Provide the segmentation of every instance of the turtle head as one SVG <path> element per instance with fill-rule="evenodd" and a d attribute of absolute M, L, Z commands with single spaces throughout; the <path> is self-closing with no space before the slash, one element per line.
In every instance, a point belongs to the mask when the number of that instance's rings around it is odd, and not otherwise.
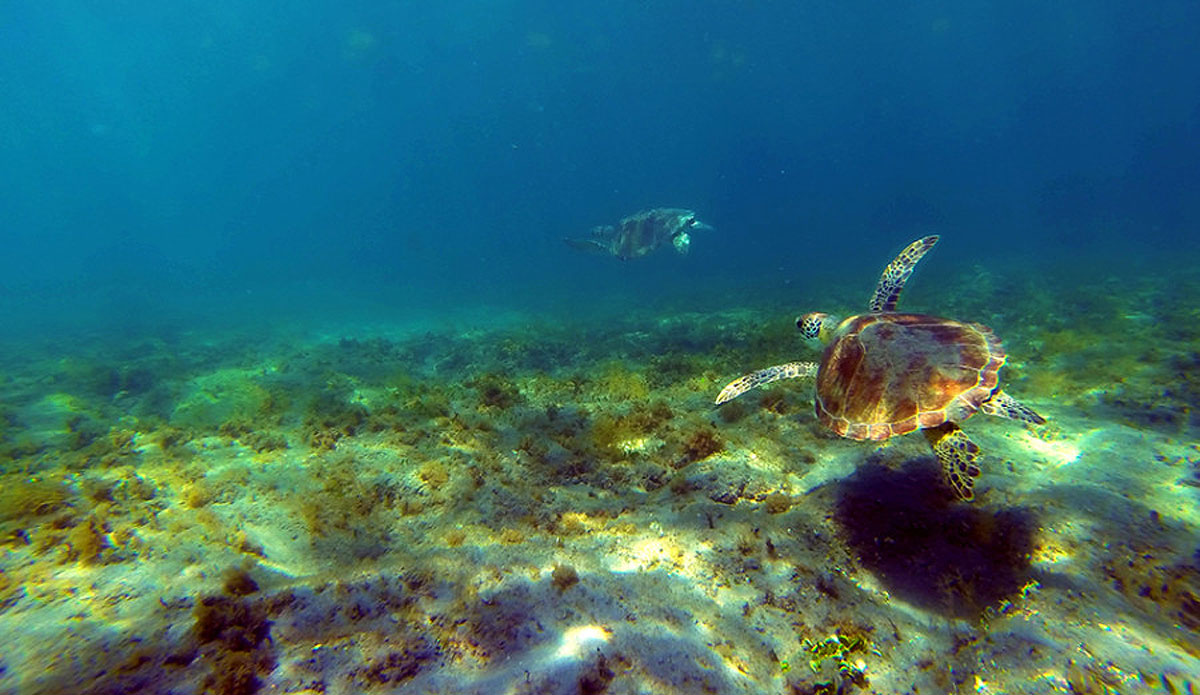
<path fill-rule="evenodd" d="M 692 213 L 684 219 L 687 229 L 691 230 L 708 231 L 713 231 L 713 227 L 701 221 L 696 217 L 695 213 Z"/>
<path fill-rule="evenodd" d="M 691 239 L 689 232 L 695 230 L 712 231 L 712 227 L 698 219 L 695 212 L 688 210 L 678 210 L 672 224 L 671 241 L 677 252 L 685 256 L 689 251 Z"/>
<path fill-rule="evenodd" d="M 797 318 L 796 323 L 798 328 L 803 336 L 810 339 L 818 339 L 827 344 L 838 322 L 836 318 L 822 312 L 811 312 Z"/>

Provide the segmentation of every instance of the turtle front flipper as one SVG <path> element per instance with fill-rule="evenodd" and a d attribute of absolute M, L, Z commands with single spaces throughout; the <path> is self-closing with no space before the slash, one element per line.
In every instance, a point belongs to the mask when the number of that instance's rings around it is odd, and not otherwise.
<path fill-rule="evenodd" d="M 733 399 L 748 391 L 763 385 L 782 379 L 811 377 L 816 374 L 818 366 L 815 362 L 791 362 L 765 368 L 745 375 L 727 384 L 714 401 L 716 405 L 720 405 Z"/>
<path fill-rule="evenodd" d="M 1046 420 L 1031 408 L 1014 399 L 1002 390 L 998 390 L 986 401 L 980 405 L 980 410 L 989 415 L 1022 421 L 1031 424 L 1038 425 L 1045 424 Z"/>
<path fill-rule="evenodd" d="M 941 464 L 946 480 L 960 498 L 965 501 L 970 501 L 974 498 L 973 488 L 974 482 L 981 472 L 976 462 L 982 452 L 955 423 L 948 422 L 937 427 L 923 430 L 934 452 Z"/>
<path fill-rule="evenodd" d="M 901 293 L 916 264 L 939 240 L 938 236 L 930 235 L 913 242 L 907 247 L 885 268 L 869 305 L 870 312 L 894 311 Z"/>

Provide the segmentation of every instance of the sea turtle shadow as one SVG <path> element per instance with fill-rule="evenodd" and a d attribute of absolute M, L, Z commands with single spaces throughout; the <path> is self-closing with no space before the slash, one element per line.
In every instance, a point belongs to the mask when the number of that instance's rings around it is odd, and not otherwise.
<path fill-rule="evenodd" d="M 942 481 L 936 460 L 926 456 L 906 461 L 899 470 L 869 461 L 838 486 L 835 518 L 849 547 L 892 595 L 927 610 L 952 618 L 978 619 L 988 607 L 1018 593 L 1031 578 L 1030 557 L 1033 547 L 1034 514 L 1023 508 L 989 509 L 985 499 L 971 504 L 960 503 Z"/>

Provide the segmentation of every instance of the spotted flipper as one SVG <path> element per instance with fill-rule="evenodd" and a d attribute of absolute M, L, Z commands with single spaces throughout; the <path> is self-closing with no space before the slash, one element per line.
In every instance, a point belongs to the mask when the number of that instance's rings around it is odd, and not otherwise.
<path fill-rule="evenodd" d="M 894 311 L 901 293 L 916 264 L 939 240 L 938 236 L 930 235 L 913 242 L 900 253 L 884 270 L 868 308 L 871 312 Z"/>
<path fill-rule="evenodd" d="M 745 375 L 726 385 L 715 400 L 715 405 L 720 405 L 731 400 L 752 389 L 782 379 L 811 377 L 817 373 L 818 364 L 811 362 L 791 362 L 765 368 Z"/>
<path fill-rule="evenodd" d="M 936 455 L 942 466 L 946 480 L 960 498 L 965 501 L 970 501 L 974 498 L 973 488 L 974 482 L 981 472 L 976 463 L 981 453 L 979 449 L 956 424 L 948 422 L 938 427 L 923 430 Z"/>
<path fill-rule="evenodd" d="M 996 391 L 991 398 L 980 405 L 980 411 L 990 415 L 1017 420 L 1036 425 L 1046 424 L 1046 420 L 1028 406 L 1021 403 L 1002 391 Z"/>

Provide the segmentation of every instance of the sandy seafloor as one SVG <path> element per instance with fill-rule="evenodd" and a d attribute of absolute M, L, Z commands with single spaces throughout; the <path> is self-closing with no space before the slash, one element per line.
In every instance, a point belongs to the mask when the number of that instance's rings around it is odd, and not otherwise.
<path fill-rule="evenodd" d="M 866 273 L 807 292 L 815 307 L 779 292 L 710 311 L 654 302 L 602 316 L 520 315 L 414 324 L 401 318 L 280 324 L 249 329 L 82 330 L 0 343 L 0 636 L 0 693 L 68 693 L 1179 693 L 1200 691 L 1200 323 L 1200 281 L 1186 264 L 1179 272 L 1003 277 L 974 267 L 917 276 L 903 307 L 987 323 L 1004 339 L 1010 358 L 1003 374 L 1006 389 L 1050 418 L 1040 429 L 978 415 L 964 427 L 986 454 L 974 504 L 953 501 L 920 435 L 878 445 L 838 439 L 812 420 L 810 385 L 785 381 L 716 410 L 709 404 L 724 382 L 756 367 L 819 354 L 796 335 L 791 319 L 802 310 L 855 311 L 874 279 Z"/>

